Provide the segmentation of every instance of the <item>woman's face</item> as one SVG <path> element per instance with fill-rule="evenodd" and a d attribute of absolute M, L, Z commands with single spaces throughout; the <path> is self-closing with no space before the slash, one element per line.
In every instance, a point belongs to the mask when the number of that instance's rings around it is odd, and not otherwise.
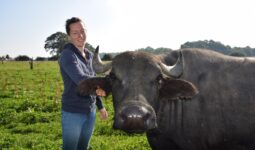
<path fill-rule="evenodd" d="M 86 31 L 82 22 L 78 22 L 70 24 L 70 32 L 68 38 L 69 36 L 69 39 L 71 42 L 72 43 L 79 49 L 84 49 L 86 41 Z"/>

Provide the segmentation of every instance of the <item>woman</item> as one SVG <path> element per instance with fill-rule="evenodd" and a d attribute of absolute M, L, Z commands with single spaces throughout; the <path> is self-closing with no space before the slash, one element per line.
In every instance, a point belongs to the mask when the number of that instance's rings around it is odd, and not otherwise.
<path fill-rule="evenodd" d="M 99 110 L 101 119 L 106 119 L 108 116 L 107 110 L 103 107 L 101 99 L 97 96 L 104 96 L 105 94 L 103 90 L 97 88 L 97 95 L 91 95 L 83 96 L 79 95 L 76 91 L 77 86 L 81 80 L 87 79 L 95 76 L 95 73 L 92 67 L 93 54 L 85 48 L 86 40 L 86 31 L 82 20 L 76 17 L 66 20 L 66 30 L 70 43 L 66 44 L 61 54 L 59 61 L 60 69 L 62 77 L 64 84 L 64 90 L 62 96 L 62 130 L 63 146 L 63 150 L 76 150 L 74 149 L 84 150 L 88 148 L 89 141 L 91 137 L 93 130 L 95 121 L 96 107 L 97 106 Z"/>

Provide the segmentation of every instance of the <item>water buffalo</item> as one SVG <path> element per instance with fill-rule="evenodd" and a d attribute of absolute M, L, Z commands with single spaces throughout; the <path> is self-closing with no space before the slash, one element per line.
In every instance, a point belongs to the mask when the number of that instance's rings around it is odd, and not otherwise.
<path fill-rule="evenodd" d="M 106 64 L 102 64 L 97 51 L 94 56 L 94 67 L 97 72 L 104 72 L 110 70 L 110 73 L 104 77 L 98 77 L 82 81 L 78 89 L 81 94 L 94 94 L 97 86 L 102 87 L 109 94 L 111 91 L 113 97 L 114 115 L 114 122 L 113 127 L 127 132 L 136 133 L 146 132 L 148 141 L 152 149 L 161 150 L 249 150 L 255 150 L 255 58 L 241 58 L 228 56 L 208 50 L 202 49 L 181 49 L 162 55 L 157 55 L 141 52 L 124 52 L 116 56 L 113 61 Z"/>

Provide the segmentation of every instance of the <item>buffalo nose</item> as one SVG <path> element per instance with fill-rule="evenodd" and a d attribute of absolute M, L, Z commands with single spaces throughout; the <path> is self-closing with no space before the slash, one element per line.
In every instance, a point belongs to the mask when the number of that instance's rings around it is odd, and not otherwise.
<path fill-rule="evenodd" d="M 144 107 L 142 106 L 128 106 L 121 111 L 120 116 L 123 122 L 122 127 L 124 130 L 133 131 L 143 131 L 147 129 L 148 127 L 147 122 L 151 115 L 150 111 Z"/>

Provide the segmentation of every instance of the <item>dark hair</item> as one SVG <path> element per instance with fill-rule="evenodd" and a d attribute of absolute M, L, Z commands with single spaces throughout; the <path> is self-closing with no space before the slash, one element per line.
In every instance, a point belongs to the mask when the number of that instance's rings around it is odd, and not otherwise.
<path fill-rule="evenodd" d="M 72 18 L 66 20 L 66 26 L 65 24 L 66 30 L 66 32 L 69 36 L 70 34 L 70 25 L 77 22 L 81 22 L 82 20 L 80 18 L 76 17 L 72 17 Z"/>

